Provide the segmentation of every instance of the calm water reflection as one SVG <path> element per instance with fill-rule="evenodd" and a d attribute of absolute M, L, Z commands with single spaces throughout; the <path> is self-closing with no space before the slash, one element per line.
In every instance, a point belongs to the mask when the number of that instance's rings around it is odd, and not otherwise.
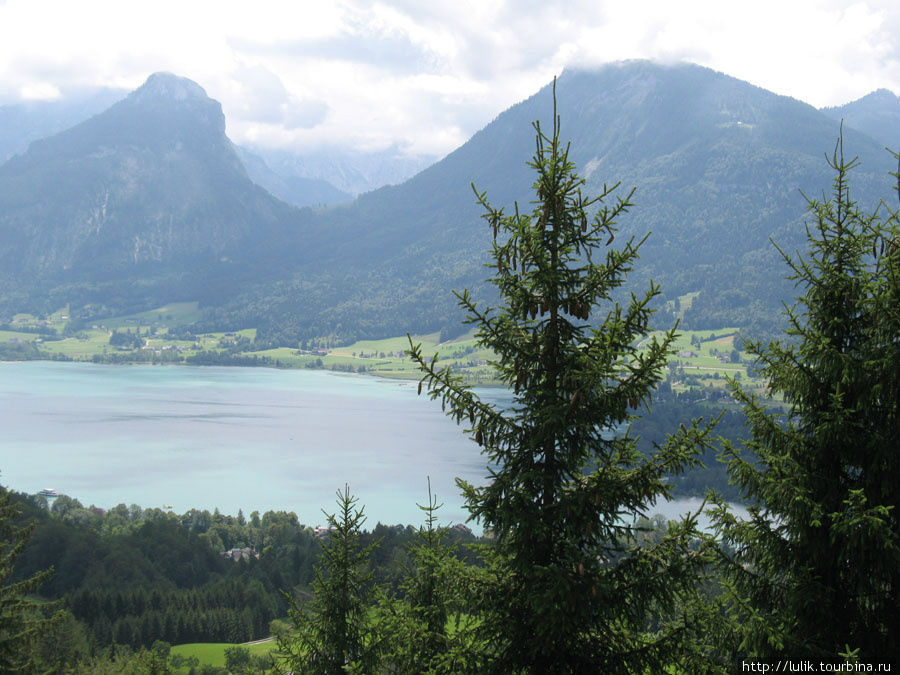
<path fill-rule="evenodd" d="M 247 368 L 108 366 L 79 363 L 30 362 L 0 365 L 0 483 L 28 493 L 48 487 L 106 508 L 121 502 L 153 506 L 170 504 L 177 510 L 217 507 L 224 512 L 281 509 L 296 511 L 304 523 L 324 522 L 320 508 L 333 509 L 335 491 L 347 483 L 365 506 L 370 522 L 421 522 L 416 503 L 426 502 L 426 477 L 430 475 L 434 491 L 445 504 L 441 519 L 456 522 L 466 519 L 454 477 L 482 483 L 487 472 L 477 446 L 441 413 L 439 404 L 417 395 L 413 384 L 317 371 L 286 371 Z"/>
<path fill-rule="evenodd" d="M 416 504 L 426 502 L 426 478 L 444 506 L 439 513 L 443 522 L 462 522 L 467 516 L 454 480 L 457 476 L 480 485 L 488 474 L 478 447 L 462 433 L 462 429 L 442 414 L 439 403 L 417 395 L 415 384 L 319 371 L 215 367 L 106 366 L 82 363 L 25 362 L 0 364 L 0 484 L 31 494 L 47 487 L 108 509 L 119 503 L 156 507 L 171 505 L 177 513 L 193 508 L 217 508 L 226 513 L 277 510 L 295 511 L 303 523 L 324 524 L 321 508 L 333 511 L 335 492 L 347 482 L 365 507 L 370 527 L 378 522 L 419 524 L 423 520 Z M 689 508 L 677 502 L 653 509 L 673 518 Z M 481 395 L 498 402 L 506 393 L 487 389 Z"/>

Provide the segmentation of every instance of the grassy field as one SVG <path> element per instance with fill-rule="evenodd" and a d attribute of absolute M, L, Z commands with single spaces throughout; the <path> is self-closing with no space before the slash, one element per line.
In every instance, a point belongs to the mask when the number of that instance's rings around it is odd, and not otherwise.
<path fill-rule="evenodd" d="M 96 356 L 102 357 L 117 353 L 129 353 L 131 349 L 122 349 L 108 344 L 113 331 L 139 333 L 144 338 L 146 350 L 156 352 L 175 350 L 182 356 L 190 356 L 202 350 L 214 350 L 230 343 L 241 337 L 245 337 L 252 341 L 256 336 L 256 328 L 251 328 L 231 333 L 217 332 L 197 336 L 192 340 L 179 340 L 168 336 L 168 330 L 196 321 L 201 317 L 197 303 L 174 303 L 151 311 L 100 320 L 61 340 L 51 340 L 34 333 L 0 330 L 0 341 L 18 340 L 24 342 L 37 341 L 39 349 L 52 355 L 61 355 L 74 360 L 91 360 Z M 60 336 L 65 331 L 69 320 L 68 311 L 64 308 L 47 317 L 41 322 L 35 316 L 21 314 L 14 317 L 14 323 L 33 328 L 41 326 L 54 329 Z"/>
<path fill-rule="evenodd" d="M 701 293 L 698 291 L 680 295 L 677 300 L 671 300 L 666 303 L 666 308 L 674 313 L 679 319 L 683 319 L 686 311 L 691 307 L 694 300 Z"/>
<path fill-rule="evenodd" d="M 151 311 L 101 320 L 62 340 L 49 340 L 35 333 L 6 330 L 0 331 L 0 341 L 38 342 L 38 348 L 51 355 L 58 354 L 74 360 L 110 359 L 117 357 L 127 362 L 131 353 L 135 362 L 156 358 L 163 362 L 183 359 L 204 351 L 208 353 L 223 349 L 241 338 L 255 340 L 256 330 L 251 328 L 231 333 L 209 333 L 196 336 L 191 340 L 180 340 L 169 336 L 168 330 L 199 319 L 198 302 L 171 304 Z M 728 377 L 738 378 L 744 387 L 758 393 L 764 393 L 765 383 L 748 376 L 746 354 L 740 353 L 734 361 L 735 328 L 723 328 L 713 331 L 681 331 L 670 364 L 670 382 L 676 391 L 699 387 L 726 390 Z M 391 378 L 416 379 L 421 375 L 405 352 L 410 347 L 405 335 L 378 340 L 365 340 L 328 350 L 303 350 L 284 347 L 260 351 L 240 352 L 241 357 L 268 357 L 282 368 L 316 368 L 368 374 Z M 493 371 L 488 364 L 493 357 L 490 351 L 478 348 L 471 333 L 440 344 L 438 333 L 413 336 L 414 343 L 422 345 L 423 353 L 429 358 L 436 353 L 440 364 L 451 366 L 471 384 L 496 385 Z M 14 326 L 54 328 L 60 336 L 68 323 L 68 308 L 63 308 L 39 322 L 34 316 L 20 315 L 14 316 Z M 108 344 L 113 331 L 140 333 L 144 343 L 141 350 L 124 349 Z M 689 295 L 679 299 L 683 309 L 693 298 Z"/>
<path fill-rule="evenodd" d="M 370 340 L 360 341 L 348 346 L 334 348 L 326 352 L 304 351 L 282 348 L 249 353 L 280 360 L 285 365 L 292 367 L 313 367 L 373 374 L 385 377 L 405 379 L 417 379 L 421 375 L 405 351 L 410 347 L 406 336 L 374 341 Z M 477 348 L 471 334 L 442 343 L 438 342 L 438 333 L 421 336 L 413 336 L 413 343 L 422 345 L 423 353 L 430 358 L 433 354 L 438 353 L 439 364 L 450 365 L 470 382 L 478 384 L 492 383 L 492 371 L 487 363 L 493 356 L 488 350 Z"/>
<path fill-rule="evenodd" d="M 0 330 L 0 341 L 20 340 L 21 341 L 33 341 L 37 336 L 33 334 L 6 330 Z"/>
<path fill-rule="evenodd" d="M 198 302 L 189 302 L 185 303 L 173 303 L 157 309 L 102 321 L 109 329 L 131 327 L 135 325 L 152 326 L 162 329 L 172 328 L 193 323 L 201 318 Z"/>
<path fill-rule="evenodd" d="M 737 361 L 733 360 L 738 332 L 736 328 L 723 328 L 714 330 L 690 331 L 681 331 L 675 345 L 675 353 L 670 360 L 670 381 L 675 391 L 682 391 L 692 386 L 701 386 L 721 389 L 724 393 L 728 386 L 728 378 L 737 379 L 745 391 L 762 395 L 767 393 L 767 382 L 747 371 L 751 360 L 750 355 L 743 351 L 737 353 Z"/>
<path fill-rule="evenodd" d="M 195 656 L 201 665 L 206 664 L 218 667 L 225 667 L 225 650 L 236 645 L 227 643 L 192 643 L 173 646 L 170 653 L 186 658 Z M 274 639 L 269 641 L 250 645 L 237 645 L 246 647 L 251 654 L 264 655 L 276 649 L 277 644 Z M 175 672 L 188 672 L 187 667 Z"/>

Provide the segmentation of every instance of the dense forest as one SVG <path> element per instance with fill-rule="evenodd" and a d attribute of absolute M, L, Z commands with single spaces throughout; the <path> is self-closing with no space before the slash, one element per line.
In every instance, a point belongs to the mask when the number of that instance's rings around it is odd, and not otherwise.
<path fill-rule="evenodd" d="M 272 622 L 287 616 L 289 603 L 284 592 L 289 589 L 308 597 L 324 534 L 298 522 L 296 514 L 281 512 L 251 513 L 249 518 L 193 509 L 183 514 L 122 504 L 108 510 L 83 506 L 78 500 L 62 495 L 47 502 L 46 498 L 2 491 L 16 515 L 3 525 L 18 528 L 29 522 L 35 525 L 27 544 L 18 555 L 10 583 L 20 583 L 43 570 L 54 570 L 35 591 L 41 598 L 57 601 L 49 607 L 63 614 L 34 647 L 45 667 L 75 668 L 116 645 L 138 650 L 162 641 L 171 644 L 194 642 L 247 642 L 272 635 Z M 365 542 L 380 542 L 370 561 L 377 572 L 372 583 L 385 588 L 398 589 L 409 545 L 416 537 L 414 526 L 378 524 L 362 536 Z M 474 559 L 461 545 L 476 541 L 468 530 L 460 527 L 452 532 L 461 559 Z"/>

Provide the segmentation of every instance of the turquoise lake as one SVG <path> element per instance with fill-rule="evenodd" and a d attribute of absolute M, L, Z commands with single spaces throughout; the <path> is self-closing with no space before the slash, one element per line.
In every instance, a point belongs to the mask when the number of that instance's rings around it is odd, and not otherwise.
<path fill-rule="evenodd" d="M 443 522 L 461 522 L 466 518 L 454 477 L 482 484 L 487 473 L 477 445 L 464 436 L 463 430 L 441 413 L 440 404 L 417 394 L 413 383 L 319 371 L 218 367 L 111 366 L 82 363 L 26 362 L 0 364 L 0 484 L 31 494 L 48 487 L 102 508 L 135 503 L 147 508 L 171 505 L 177 513 L 193 508 L 218 508 L 225 513 L 277 510 L 295 511 L 305 524 L 324 524 L 323 508 L 333 512 L 335 492 L 347 483 L 363 504 L 371 526 L 378 522 L 419 524 L 422 514 L 415 504 L 427 502 L 427 477 L 444 506 L 439 513 Z"/>
<path fill-rule="evenodd" d="M 81 363 L 28 362 L 0 364 L 0 485 L 32 494 L 46 487 L 106 509 L 121 503 L 161 508 L 169 504 L 178 513 L 197 507 L 229 513 L 275 510 L 295 511 L 303 524 L 320 525 L 326 521 L 321 509 L 334 512 L 335 494 L 347 482 L 368 516 L 367 527 L 381 523 L 421 524 L 422 514 L 415 504 L 427 502 L 427 478 L 443 507 L 438 514 L 442 523 L 465 522 L 467 515 L 454 478 L 483 485 L 489 472 L 476 444 L 442 413 L 440 403 L 417 395 L 415 383 L 320 371 L 222 367 L 156 366 L 116 366 Z M 672 517 L 691 508 L 691 500 L 677 500 L 651 509 Z M 479 390 L 484 398 L 502 403 L 505 391 Z"/>

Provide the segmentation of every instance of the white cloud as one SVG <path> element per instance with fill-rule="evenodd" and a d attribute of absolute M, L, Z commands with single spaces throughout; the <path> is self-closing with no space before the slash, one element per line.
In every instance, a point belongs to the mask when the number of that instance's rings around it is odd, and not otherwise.
<path fill-rule="evenodd" d="M 53 84 L 45 82 L 30 82 L 23 85 L 20 89 L 20 97 L 24 100 L 53 100 L 61 97 L 61 93 L 58 87 Z"/>
<path fill-rule="evenodd" d="M 753 4 L 711 0 L 653 1 L 537 0 L 341 0 L 331 3 L 261 0 L 251 6 L 238 1 L 110 0 L 6 0 L 0 4 L 0 103 L 19 98 L 46 98 L 82 86 L 136 87 L 152 72 L 164 69 L 195 80 L 223 104 L 233 140 L 306 147 L 337 143 L 375 149 L 399 144 L 413 152 L 445 154 L 507 107 L 533 93 L 568 65 L 602 63 L 629 58 L 687 59 L 819 106 L 844 103 L 883 86 L 900 93 L 900 5 L 894 0 L 843 2 L 836 0 L 759 0 Z"/>
<path fill-rule="evenodd" d="M 230 117 L 257 123 L 282 126 L 289 130 L 300 128 L 311 128 L 320 124 L 325 118 L 328 112 L 328 106 L 324 101 L 300 97 L 290 94 L 279 76 L 264 65 L 247 66 L 242 64 L 237 67 L 230 80 L 227 101 L 230 107 L 227 111 Z"/>

